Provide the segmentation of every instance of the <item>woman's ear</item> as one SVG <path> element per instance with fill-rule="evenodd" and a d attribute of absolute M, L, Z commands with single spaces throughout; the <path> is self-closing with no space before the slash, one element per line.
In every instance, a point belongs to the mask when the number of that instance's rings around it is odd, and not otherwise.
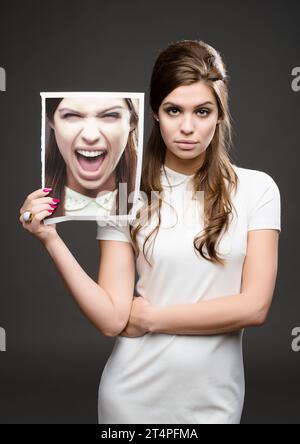
<path fill-rule="evenodd" d="M 50 128 L 54 130 L 54 124 L 49 120 L 51 119 L 47 118 L 47 122 Z"/>
<path fill-rule="evenodd" d="M 134 131 L 135 130 L 137 126 L 133 123 L 130 123 L 130 132 Z"/>

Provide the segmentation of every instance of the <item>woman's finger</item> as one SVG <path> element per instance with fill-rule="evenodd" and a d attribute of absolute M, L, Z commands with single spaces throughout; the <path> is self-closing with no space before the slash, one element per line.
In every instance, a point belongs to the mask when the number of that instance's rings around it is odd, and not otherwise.
<path fill-rule="evenodd" d="M 35 199 L 46 196 L 53 190 L 49 188 L 41 188 L 39 189 L 34 191 L 27 196 L 28 198 L 32 200 Z"/>
<path fill-rule="evenodd" d="M 35 205 L 30 208 L 30 207 L 25 211 L 30 211 L 34 215 L 39 213 L 42 211 L 48 210 L 49 214 L 47 215 L 53 214 L 53 213 L 57 207 L 57 206 L 53 204 L 49 204 L 45 203 L 46 204 Z M 19 220 L 23 220 L 23 213 L 21 213 Z"/>
<path fill-rule="evenodd" d="M 48 210 L 44 210 L 40 212 L 36 214 L 35 214 L 30 224 L 33 231 L 38 230 L 39 226 L 40 226 L 42 221 L 48 216 L 50 215 L 49 211 Z"/>
<path fill-rule="evenodd" d="M 49 188 L 48 190 L 50 191 L 42 191 L 47 189 L 46 188 L 42 189 L 40 189 L 36 190 L 28 195 L 20 209 L 20 213 L 21 213 L 27 210 L 28 207 L 34 203 L 35 199 L 44 198 L 42 197 L 47 197 L 47 196 L 51 190 Z"/>
<path fill-rule="evenodd" d="M 43 204 L 55 204 L 59 203 L 60 200 L 52 197 L 42 197 L 44 198 L 40 198 L 34 199 L 30 201 L 30 205 Z M 21 207 L 24 207 L 24 203 L 23 206 Z"/>
<path fill-rule="evenodd" d="M 30 211 L 34 214 L 38 213 L 45 210 L 49 210 L 49 211 L 53 212 L 56 210 L 57 206 L 56 204 L 50 203 L 46 203 L 44 204 L 36 204 L 29 209 L 28 211 Z"/>
<path fill-rule="evenodd" d="M 47 209 L 54 209 L 54 210 L 58 207 L 59 203 L 59 199 L 47 198 L 40 198 L 34 200 L 26 205 L 24 204 L 22 208 L 21 207 L 20 212 L 21 216 L 25 211 L 30 211 L 34 213 Z"/>

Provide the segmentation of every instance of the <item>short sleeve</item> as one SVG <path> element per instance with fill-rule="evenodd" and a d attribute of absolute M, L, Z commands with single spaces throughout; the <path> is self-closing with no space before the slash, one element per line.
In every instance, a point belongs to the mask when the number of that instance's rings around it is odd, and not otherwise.
<path fill-rule="evenodd" d="M 104 224 L 97 223 L 97 232 L 96 239 L 101 240 L 114 240 L 127 242 L 132 243 L 132 242 L 129 230 L 129 223 L 126 221 L 120 221 L 116 222 L 108 221 Z"/>
<path fill-rule="evenodd" d="M 265 229 L 277 229 L 281 233 L 281 200 L 279 188 L 271 176 L 261 171 L 252 183 L 250 194 L 251 194 L 250 203 L 248 211 L 248 230 Z"/>

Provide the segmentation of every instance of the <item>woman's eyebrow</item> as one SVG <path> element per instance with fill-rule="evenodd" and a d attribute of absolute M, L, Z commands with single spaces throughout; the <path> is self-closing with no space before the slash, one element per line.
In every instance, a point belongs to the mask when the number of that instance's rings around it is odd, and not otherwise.
<path fill-rule="evenodd" d="M 114 109 L 126 109 L 122 106 L 112 106 L 114 107 L 110 107 L 105 109 L 101 111 L 98 112 L 100 113 L 104 112 Z M 79 113 L 81 112 L 70 108 L 62 108 L 58 110 L 60 111 L 58 112 L 63 112 L 67 111 L 70 112 Z"/>
<path fill-rule="evenodd" d="M 195 106 L 194 108 L 196 108 L 209 104 L 214 105 L 211 101 L 208 101 L 204 102 Z M 166 106 L 164 105 L 170 105 L 178 107 L 182 107 L 178 104 L 176 104 L 172 102 L 167 102 L 162 105 Z"/>

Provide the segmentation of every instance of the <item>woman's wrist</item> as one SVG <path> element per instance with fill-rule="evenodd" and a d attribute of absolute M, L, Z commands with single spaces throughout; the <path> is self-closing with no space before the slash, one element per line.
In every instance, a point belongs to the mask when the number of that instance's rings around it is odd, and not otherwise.
<path fill-rule="evenodd" d="M 156 332 L 156 328 L 157 320 L 161 307 L 152 305 L 153 306 L 150 306 L 146 316 L 146 320 L 145 324 L 146 328 L 149 333 L 154 333 Z"/>
<path fill-rule="evenodd" d="M 58 233 L 57 232 L 52 234 L 45 239 L 40 239 L 41 242 L 48 251 L 49 251 L 54 244 L 61 239 Z"/>

